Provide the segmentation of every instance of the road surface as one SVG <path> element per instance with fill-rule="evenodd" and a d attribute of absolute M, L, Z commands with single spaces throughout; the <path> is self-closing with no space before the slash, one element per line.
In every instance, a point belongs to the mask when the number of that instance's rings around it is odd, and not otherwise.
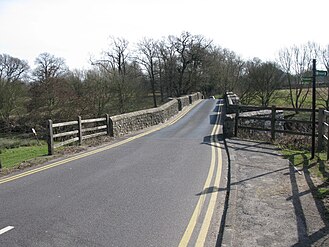
<path fill-rule="evenodd" d="M 221 176 L 221 151 L 215 139 L 220 130 L 217 120 L 219 100 L 208 99 L 203 101 L 175 123 L 150 133 L 128 138 L 99 151 L 89 153 L 61 162 L 11 177 L 0 179 L 0 246 L 43 246 L 167 246 L 190 246 L 207 244 L 211 220 L 216 213 L 217 193 Z"/>

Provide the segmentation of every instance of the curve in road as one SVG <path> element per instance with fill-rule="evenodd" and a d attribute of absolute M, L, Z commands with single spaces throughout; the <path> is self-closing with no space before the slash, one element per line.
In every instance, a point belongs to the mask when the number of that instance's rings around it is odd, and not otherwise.
<path fill-rule="evenodd" d="M 206 243 L 208 231 L 217 199 L 221 174 L 221 152 L 217 137 L 221 130 L 218 113 L 219 109 L 217 100 L 204 100 L 183 117 L 176 121 L 167 123 L 165 128 L 143 133 L 109 146 L 50 165 L 46 168 L 39 168 L 16 176 L 0 180 L 0 229 L 7 229 L 0 236 L 0 246 L 178 246 L 197 245 L 202 246 Z"/>

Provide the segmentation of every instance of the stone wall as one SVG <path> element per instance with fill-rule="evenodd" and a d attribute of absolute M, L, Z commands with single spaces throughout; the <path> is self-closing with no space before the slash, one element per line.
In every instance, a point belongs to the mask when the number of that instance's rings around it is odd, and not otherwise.
<path fill-rule="evenodd" d="M 236 107 L 235 106 L 240 104 L 240 100 L 238 96 L 232 92 L 227 92 L 225 93 L 225 97 L 226 109 L 227 113 L 231 113 L 235 112 Z"/>
<path fill-rule="evenodd" d="M 164 122 L 176 114 L 185 107 L 196 102 L 198 99 L 202 98 L 202 94 L 198 93 L 193 94 L 173 99 L 160 107 L 143 110 L 124 114 L 113 116 L 111 118 L 113 125 L 113 136 L 121 136 L 137 130 L 140 130 Z"/>

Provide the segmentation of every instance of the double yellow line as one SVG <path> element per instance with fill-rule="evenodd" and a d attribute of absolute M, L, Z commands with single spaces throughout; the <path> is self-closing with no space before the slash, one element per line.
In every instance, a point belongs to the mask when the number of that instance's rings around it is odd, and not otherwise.
<path fill-rule="evenodd" d="M 65 164 L 69 162 L 73 161 L 89 156 L 99 153 L 103 151 L 111 149 L 122 145 L 152 133 L 168 126 L 172 125 L 178 121 L 182 118 L 193 108 L 201 102 L 202 101 L 198 101 L 187 110 L 184 111 L 179 113 L 176 117 L 163 124 L 144 132 L 137 135 L 107 146 L 91 151 L 87 152 L 59 161 L 40 167 L 32 170 L 15 175 L 0 179 L 0 184 L 2 184 L 28 176 L 45 170 Z"/>
<path fill-rule="evenodd" d="M 221 176 L 222 166 L 222 159 L 220 146 L 217 137 L 221 127 L 219 124 L 219 114 L 217 111 L 217 120 L 215 125 L 211 133 L 211 141 L 210 143 L 212 152 L 211 153 L 211 161 L 209 171 L 203 189 L 193 213 L 188 225 L 180 242 L 178 247 L 183 247 L 188 246 L 190 241 L 199 217 L 201 213 L 208 191 L 212 193 L 206 211 L 204 219 L 196 241 L 195 246 L 204 246 L 207 235 L 216 204 L 218 192 L 216 191 L 210 191 L 211 181 L 214 180 L 212 189 L 218 188 L 215 186 L 219 186 Z M 215 178 L 213 178 L 215 172 Z M 215 168 L 217 164 L 217 169 Z"/>

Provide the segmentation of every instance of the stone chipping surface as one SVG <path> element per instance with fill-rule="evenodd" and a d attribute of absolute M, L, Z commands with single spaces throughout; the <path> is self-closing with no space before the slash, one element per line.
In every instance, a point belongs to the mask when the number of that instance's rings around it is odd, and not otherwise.
<path fill-rule="evenodd" d="M 301 171 L 298 172 L 289 162 L 280 155 L 276 147 L 271 145 L 257 142 L 247 141 L 243 141 L 236 139 L 228 139 L 227 144 L 231 160 L 231 169 L 232 175 L 229 205 L 222 246 L 234 246 L 238 247 L 263 246 L 329 246 L 328 222 L 321 214 L 321 205 L 316 201 L 312 195 L 310 187 L 310 181 L 308 175 Z"/>

